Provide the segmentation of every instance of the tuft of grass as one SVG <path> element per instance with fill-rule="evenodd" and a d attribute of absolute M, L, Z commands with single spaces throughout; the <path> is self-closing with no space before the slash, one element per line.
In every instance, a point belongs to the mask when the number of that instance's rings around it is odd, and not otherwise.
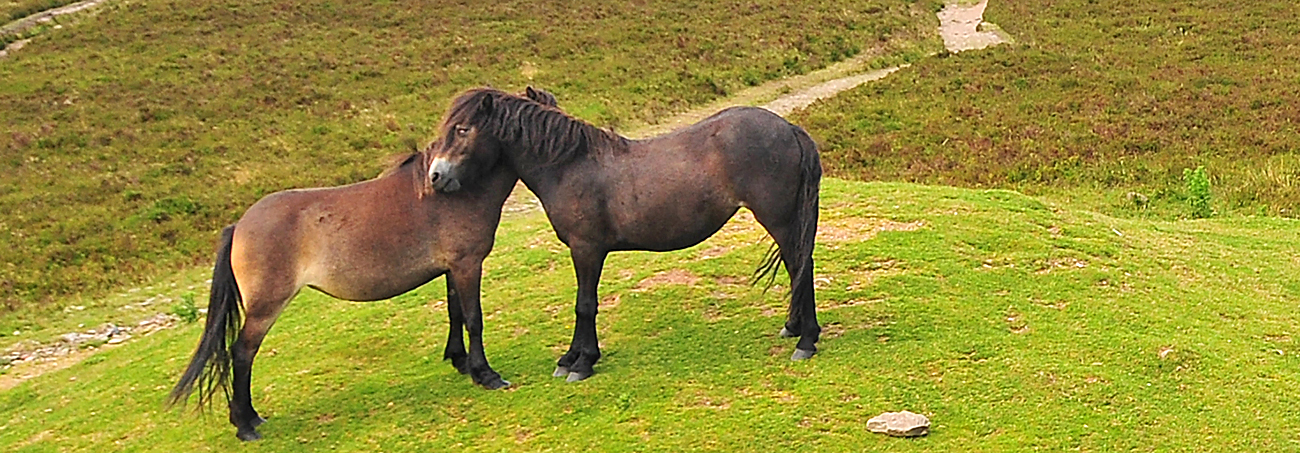
<path fill-rule="evenodd" d="M 791 116 L 820 142 L 828 173 L 844 178 L 916 182 L 980 188 L 1010 188 L 1096 209 L 1114 215 L 1171 219 L 1186 215 L 1182 170 L 1202 165 L 1214 169 L 1215 207 L 1222 213 L 1295 216 L 1300 197 L 1299 131 L 1292 125 L 1300 115 L 1300 44 L 1300 9 L 1278 2 L 1230 4 L 1202 1 L 1139 3 L 1108 0 L 990 2 L 985 17 L 1016 37 L 1018 43 L 923 60 L 884 79 L 822 102 Z M 1135 204 L 1129 193 L 1145 194 L 1149 203 Z"/>
<path fill-rule="evenodd" d="M 610 256 L 602 279 L 599 330 L 604 356 L 591 380 L 571 385 L 549 375 L 571 337 L 575 291 L 570 260 L 539 211 L 505 220 L 483 283 L 486 356 L 516 387 L 495 393 L 476 387 L 440 358 L 447 327 L 442 280 L 389 301 L 350 304 L 308 291 L 291 302 L 261 348 L 253 378 L 254 403 L 267 419 L 257 450 L 424 451 L 456 450 L 743 451 L 757 445 L 837 451 L 1191 450 L 1213 452 L 1289 450 L 1300 422 L 1292 408 L 1300 388 L 1295 278 L 1300 265 L 1289 253 L 1300 236 L 1295 221 L 1277 218 L 1216 218 L 1193 222 L 1119 218 L 1071 208 L 1009 191 L 824 180 L 816 275 L 823 336 L 815 359 L 789 362 L 794 340 L 779 338 L 786 300 L 744 283 L 765 249 L 761 227 L 743 215 L 698 247 L 671 253 L 622 252 Z M 97 358 L 0 392 L 0 451 L 101 451 L 106 444 L 129 451 L 187 451 L 240 448 L 222 408 L 207 417 L 158 409 L 183 368 L 203 327 L 198 322 L 147 336 L 97 354 Z M 864 422 L 878 413 L 905 409 L 928 415 L 934 424 L 928 437 L 904 441 L 868 433 Z"/>

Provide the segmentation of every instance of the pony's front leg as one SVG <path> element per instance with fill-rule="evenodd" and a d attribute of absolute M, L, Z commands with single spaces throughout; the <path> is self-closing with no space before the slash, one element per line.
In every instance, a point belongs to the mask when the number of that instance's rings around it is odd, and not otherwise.
<path fill-rule="evenodd" d="M 558 361 L 554 376 L 565 377 L 569 383 L 585 379 L 594 373 L 593 365 L 601 358 L 597 336 L 596 321 L 599 301 L 597 291 L 599 281 L 607 251 L 575 247 L 571 247 L 571 255 L 574 263 L 578 286 L 578 291 L 575 309 L 576 319 L 571 347 Z"/>
<path fill-rule="evenodd" d="M 490 367 L 486 358 L 482 340 L 483 320 L 480 298 L 481 261 L 451 269 L 448 280 L 454 286 L 463 316 L 465 326 L 469 333 L 470 341 L 469 349 L 465 364 L 466 369 L 474 382 L 488 389 L 498 389 L 508 387 L 510 383 L 502 379 L 499 374 Z"/>
<path fill-rule="evenodd" d="M 452 278 L 449 275 L 446 279 L 447 299 L 447 308 L 449 320 L 449 328 L 448 337 L 444 353 L 444 360 L 450 360 L 453 366 L 462 374 L 469 374 L 470 370 L 467 364 L 468 355 L 465 348 L 463 337 L 465 322 L 460 298 L 457 292 Z"/>

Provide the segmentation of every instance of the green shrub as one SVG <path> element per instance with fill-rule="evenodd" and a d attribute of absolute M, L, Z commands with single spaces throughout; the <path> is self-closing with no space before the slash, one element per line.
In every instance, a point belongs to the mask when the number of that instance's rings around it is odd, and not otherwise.
<path fill-rule="evenodd" d="M 172 313 L 186 323 L 192 323 L 198 320 L 198 311 L 195 304 L 195 293 L 191 291 L 181 295 L 181 301 L 172 306 Z"/>
<path fill-rule="evenodd" d="M 1189 169 L 1184 169 L 1183 178 L 1186 186 L 1188 203 L 1192 210 L 1192 214 L 1193 218 L 1207 218 L 1213 216 L 1213 210 L 1211 206 L 1211 201 L 1210 182 L 1204 167 L 1198 166 L 1195 170 Z"/>

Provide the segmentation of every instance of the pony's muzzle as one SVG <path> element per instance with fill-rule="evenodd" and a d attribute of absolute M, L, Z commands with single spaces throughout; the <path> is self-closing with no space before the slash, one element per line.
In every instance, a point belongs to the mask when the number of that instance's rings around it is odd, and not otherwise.
<path fill-rule="evenodd" d="M 449 161 L 443 158 L 436 158 L 431 163 L 428 172 L 428 176 L 431 186 L 436 190 L 444 192 L 454 192 L 460 188 L 460 184 L 457 179 L 452 174 L 452 166 Z"/>

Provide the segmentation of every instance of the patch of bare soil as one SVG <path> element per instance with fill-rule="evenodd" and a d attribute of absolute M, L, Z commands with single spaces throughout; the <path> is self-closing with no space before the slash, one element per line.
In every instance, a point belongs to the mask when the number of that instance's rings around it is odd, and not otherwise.
<path fill-rule="evenodd" d="M 666 285 L 676 285 L 693 286 L 698 282 L 700 278 L 687 270 L 681 269 L 673 269 L 667 271 L 659 272 L 638 282 L 634 289 L 637 291 L 643 291 Z"/>
<path fill-rule="evenodd" d="M 885 218 L 866 217 L 868 218 L 850 218 L 828 219 L 818 224 L 817 242 L 827 244 L 831 248 L 838 248 L 838 244 L 857 243 L 872 239 L 881 232 L 890 231 L 917 231 L 926 225 L 921 221 L 901 222 Z"/>
<path fill-rule="evenodd" d="M 604 310 L 612 309 L 620 305 L 621 301 L 621 294 L 615 293 L 603 297 L 599 303 L 600 308 Z"/>
<path fill-rule="evenodd" d="M 947 50 L 954 53 L 969 50 L 976 50 L 1010 41 L 1010 36 L 1003 32 L 995 25 L 983 21 L 983 14 L 987 6 L 988 0 L 983 0 L 973 5 L 965 5 L 950 3 L 937 13 L 940 23 L 939 31 Z"/>

